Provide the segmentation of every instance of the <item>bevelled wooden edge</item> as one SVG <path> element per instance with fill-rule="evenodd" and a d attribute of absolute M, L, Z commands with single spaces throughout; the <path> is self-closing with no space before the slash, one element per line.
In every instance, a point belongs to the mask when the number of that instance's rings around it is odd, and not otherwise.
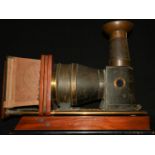
<path fill-rule="evenodd" d="M 47 81 L 48 83 L 47 79 L 48 75 L 47 77 L 48 69 L 48 57 L 49 56 L 45 55 L 45 60 L 44 73 L 44 86 L 43 99 L 43 115 L 47 114 L 46 113 L 46 109 L 47 99 Z"/>
<path fill-rule="evenodd" d="M 54 117 L 48 116 L 41 117 L 35 116 L 29 117 L 24 116 L 26 117 L 22 117 L 15 129 L 16 130 L 150 130 L 150 120 L 149 116 L 52 116 Z"/>
<path fill-rule="evenodd" d="M 40 76 L 40 87 L 39 102 L 39 115 L 43 115 L 43 107 L 44 93 L 44 72 L 45 66 L 44 68 L 45 64 L 45 56 L 43 55 L 41 55 L 41 61 Z"/>
<path fill-rule="evenodd" d="M 51 107 L 51 103 L 52 105 L 51 100 L 51 86 L 52 72 L 52 55 L 48 55 L 48 59 L 47 74 L 47 91 L 46 95 L 47 93 L 46 100 L 46 115 L 50 115 Z"/>

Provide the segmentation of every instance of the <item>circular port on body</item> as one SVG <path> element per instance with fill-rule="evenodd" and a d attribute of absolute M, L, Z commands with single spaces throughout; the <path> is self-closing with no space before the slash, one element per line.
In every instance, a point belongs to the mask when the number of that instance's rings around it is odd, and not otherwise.
<path fill-rule="evenodd" d="M 114 81 L 114 86 L 117 88 L 121 88 L 125 87 L 126 83 L 124 79 L 120 77 L 115 80 Z"/>

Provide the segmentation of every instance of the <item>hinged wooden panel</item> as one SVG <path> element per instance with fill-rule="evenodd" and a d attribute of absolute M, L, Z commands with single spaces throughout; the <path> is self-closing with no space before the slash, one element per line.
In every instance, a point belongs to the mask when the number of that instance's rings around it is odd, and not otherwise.
<path fill-rule="evenodd" d="M 7 60 L 6 82 L 6 86 L 4 103 L 3 108 L 10 108 L 24 106 L 34 105 L 38 105 L 39 103 L 39 90 L 40 70 L 40 60 L 31 59 L 25 58 L 12 57 L 8 57 Z"/>

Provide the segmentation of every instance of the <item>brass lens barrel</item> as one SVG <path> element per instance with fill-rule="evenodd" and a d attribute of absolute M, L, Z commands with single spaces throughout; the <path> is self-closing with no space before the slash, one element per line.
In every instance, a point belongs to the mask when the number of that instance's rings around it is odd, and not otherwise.
<path fill-rule="evenodd" d="M 54 72 L 54 76 L 51 83 L 52 83 L 52 96 L 56 103 L 67 103 L 72 105 L 70 106 L 79 106 L 80 104 L 87 103 L 102 99 L 103 98 L 104 88 L 104 74 L 103 70 L 99 70 L 84 66 L 77 64 L 57 64 Z"/>

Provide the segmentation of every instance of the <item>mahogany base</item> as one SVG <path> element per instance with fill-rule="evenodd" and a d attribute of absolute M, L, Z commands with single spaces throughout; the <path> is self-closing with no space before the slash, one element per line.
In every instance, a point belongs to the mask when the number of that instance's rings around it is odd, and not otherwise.
<path fill-rule="evenodd" d="M 45 116 L 47 117 L 41 116 L 25 116 L 21 118 L 15 129 L 16 130 L 150 130 L 150 121 L 149 116 Z"/>

